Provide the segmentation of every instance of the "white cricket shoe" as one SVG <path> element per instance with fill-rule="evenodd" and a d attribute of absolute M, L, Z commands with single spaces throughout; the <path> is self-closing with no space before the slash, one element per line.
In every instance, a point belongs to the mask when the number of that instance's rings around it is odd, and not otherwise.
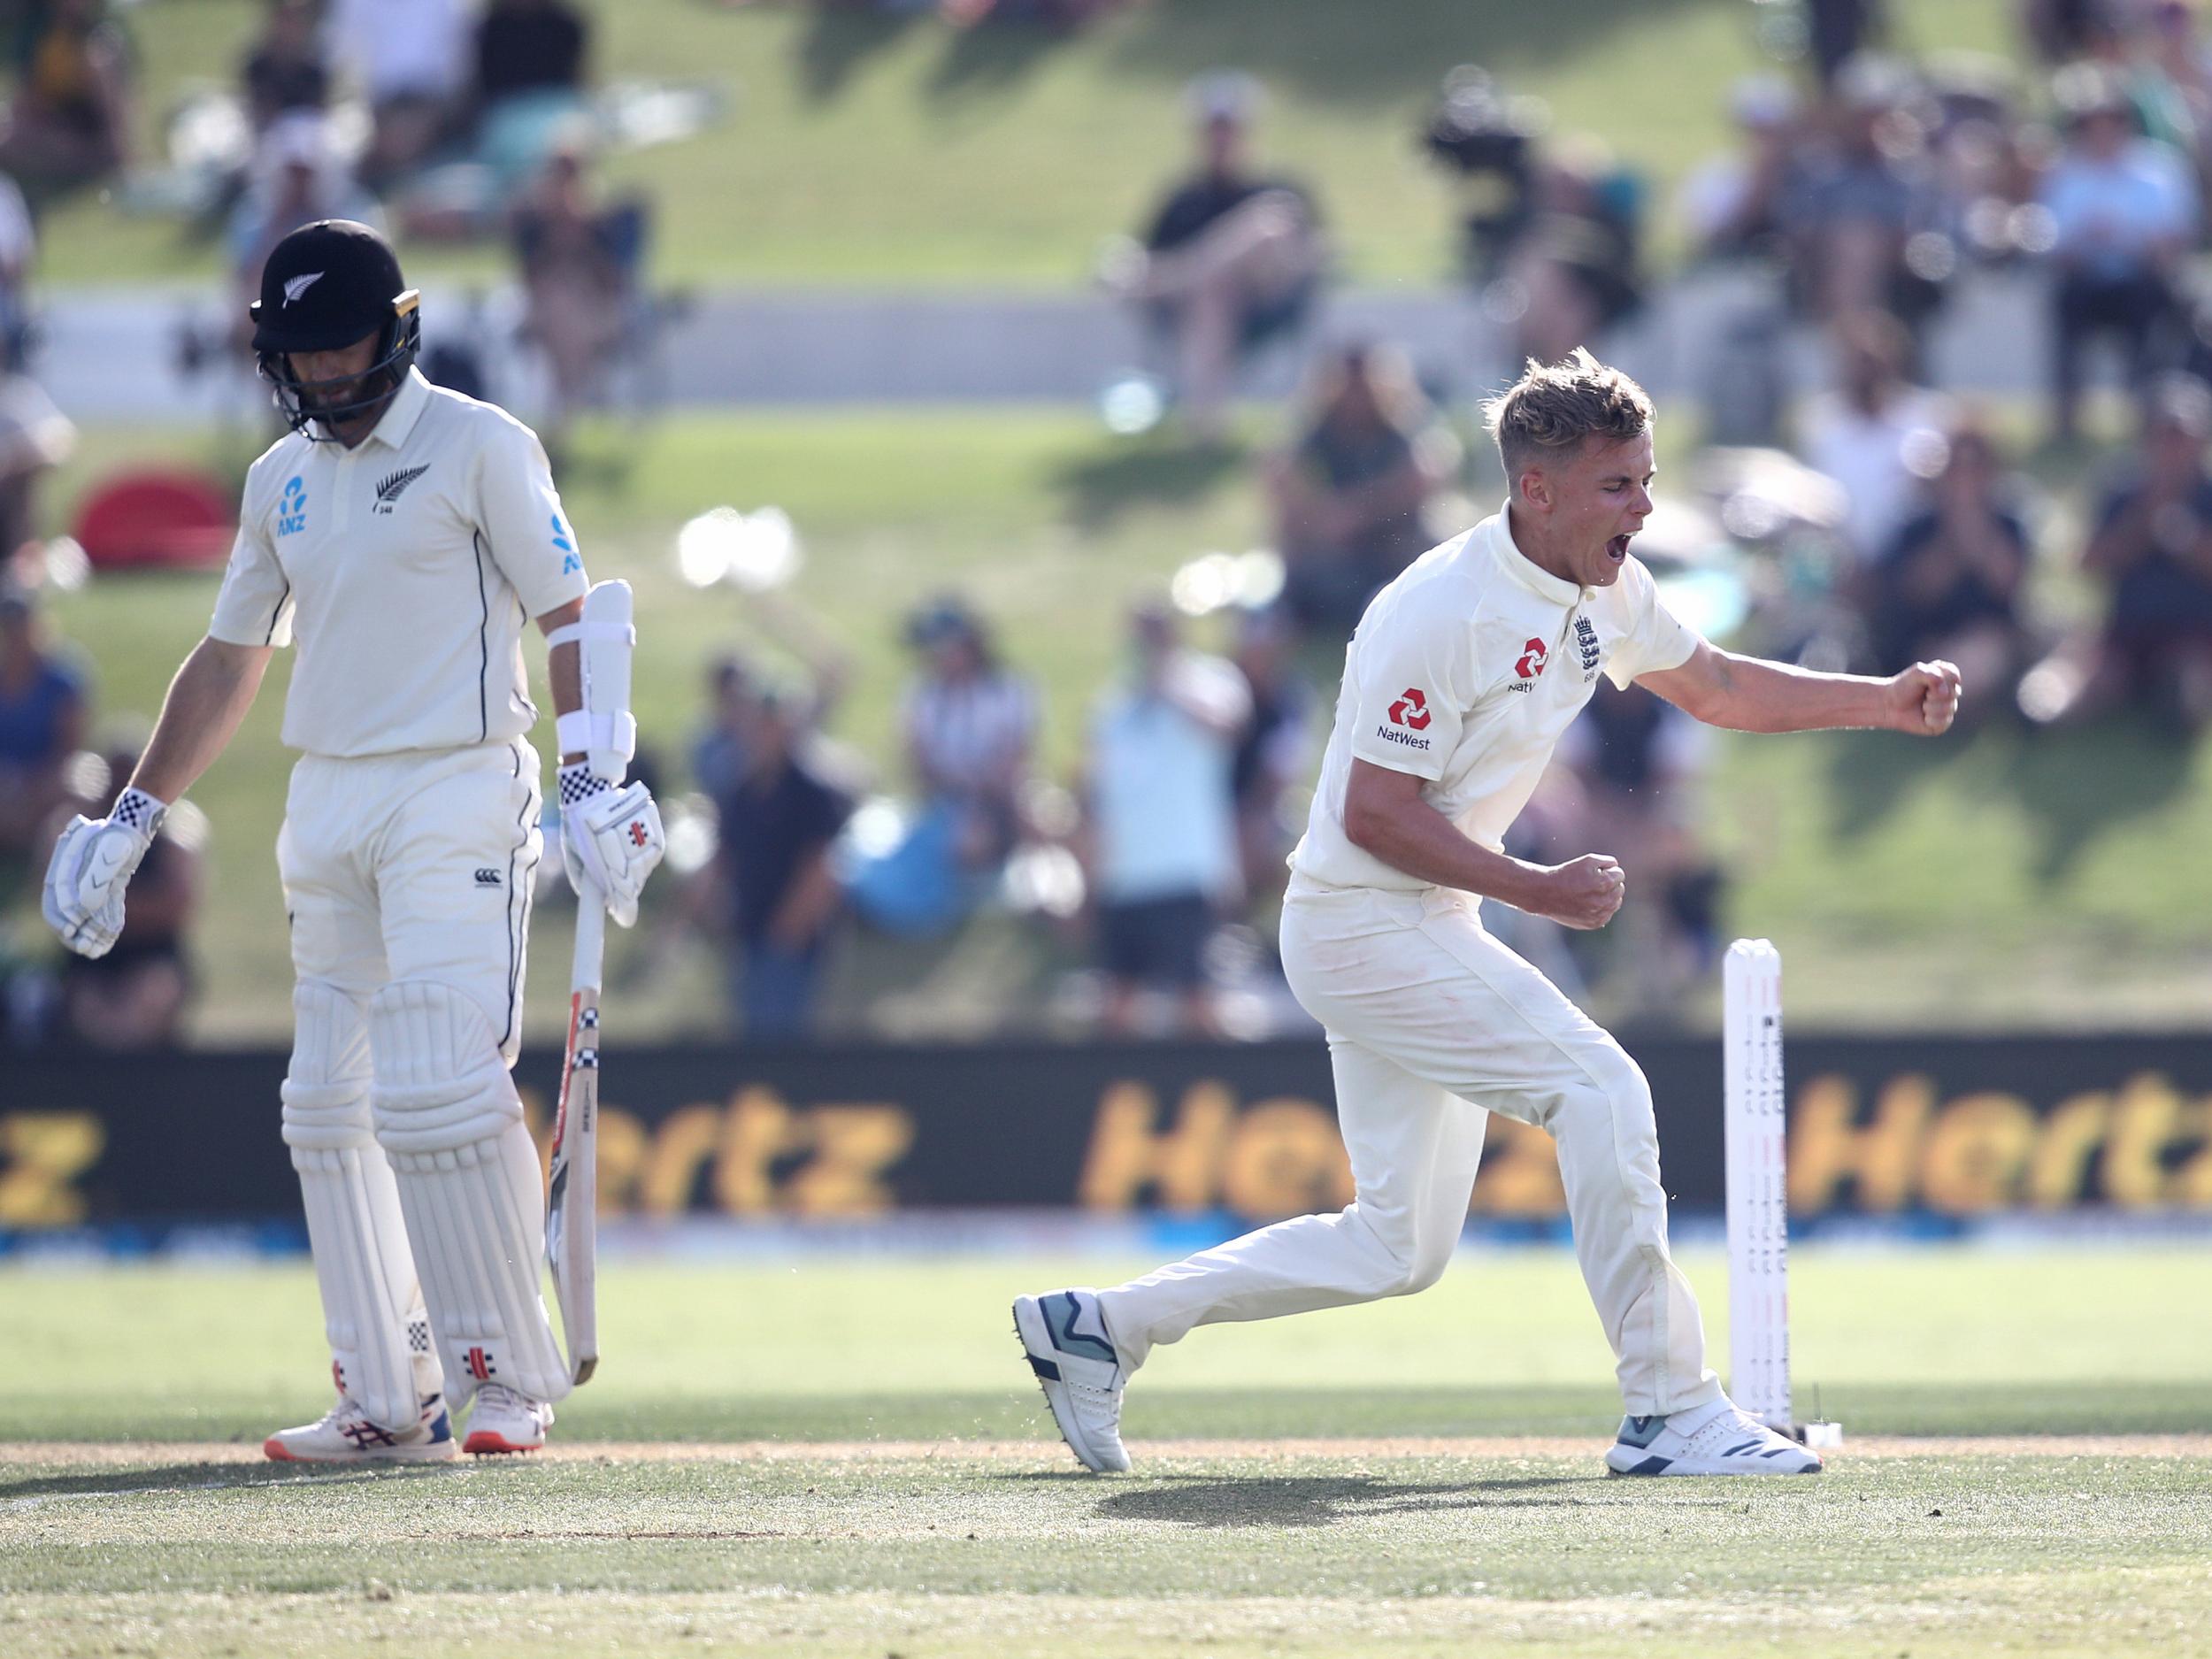
<path fill-rule="evenodd" d="M 424 1399 L 420 1420 L 411 1427 L 389 1431 L 369 1419 L 355 1402 L 342 1393 L 333 1409 L 316 1423 L 279 1431 L 264 1440 L 265 1455 L 272 1461 L 325 1463 L 406 1463 L 440 1462 L 454 1458 L 457 1450 L 442 1394 L 431 1394 Z"/>
<path fill-rule="evenodd" d="M 1118 1433 L 1125 1374 L 1107 1332 L 1095 1294 L 1088 1289 L 1070 1289 L 1017 1298 L 1013 1304 L 1016 1331 L 1066 1443 L 1084 1466 L 1094 1472 L 1125 1471 L 1132 1466 Z"/>
<path fill-rule="evenodd" d="M 484 1383 L 478 1387 L 462 1449 L 474 1455 L 534 1452 L 544 1448 L 547 1430 L 555 1420 L 553 1407 L 498 1383 Z"/>
<path fill-rule="evenodd" d="M 1820 1473 L 1822 1460 L 1805 1448 L 1743 1412 L 1724 1395 L 1717 1402 L 1663 1417 L 1626 1417 L 1605 1460 L 1610 1472 L 1622 1475 L 1715 1476 Z"/>

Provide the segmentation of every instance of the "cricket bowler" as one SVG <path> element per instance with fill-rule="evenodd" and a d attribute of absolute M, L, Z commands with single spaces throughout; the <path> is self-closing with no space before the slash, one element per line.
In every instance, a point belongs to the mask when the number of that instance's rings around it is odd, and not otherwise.
<path fill-rule="evenodd" d="M 54 848 L 42 908 L 68 948 L 92 957 L 111 948 L 122 924 L 127 885 L 167 810 L 221 754 L 253 702 L 274 650 L 296 645 L 281 740 L 298 752 L 276 850 L 296 976 L 294 1047 L 282 1091 L 281 1133 L 299 1176 L 338 1395 L 326 1416 L 266 1440 L 270 1459 L 323 1463 L 430 1463 L 456 1455 L 451 1411 L 472 1406 L 461 1450 L 497 1454 L 538 1450 L 570 1382 L 540 1291 L 545 1207 L 541 1168 L 513 1081 L 532 883 L 541 854 L 540 767 L 521 641 L 527 620 L 546 633 L 559 749 L 564 864 L 580 897 L 627 925 L 664 844 L 657 809 L 645 787 L 593 772 L 583 755 L 634 746 L 628 710 L 588 706 L 592 653 L 630 649 L 582 622 L 588 579 L 538 439 L 500 409 L 433 386 L 413 367 L 421 338 L 419 303 L 386 240 L 365 225 L 331 219 L 292 232 L 271 253 L 251 313 L 258 365 L 291 429 L 250 467 L 234 550 L 205 634 L 175 675 L 143 758 L 107 818 L 74 820 Z"/>
<path fill-rule="evenodd" d="M 1747 732 L 1876 727 L 1934 737 L 1953 725 L 1962 687 L 1952 664 L 1923 662 L 1886 679 L 1809 672 L 1716 649 L 1671 614 L 1630 547 L 1652 510 L 1652 404 L 1634 380 L 1583 352 L 1526 373 L 1486 410 L 1509 482 L 1505 510 L 1425 555 L 1374 599 L 1350 643 L 1332 736 L 1282 912 L 1281 954 L 1291 990 L 1325 1029 L 1356 1199 L 1340 1214 L 1290 1218 L 1109 1290 L 1064 1289 L 1016 1301 L 1017 1330 L 1068 1445 L 1095 1472 L 1129 1468 L 1118 1428 L 1124 1386 L 1155 1348 L 1210 1322 L 1259 1319 L 1416 1292 L 1436 1282 L 1461 1236 L 1490 1111 L 1541 1126 L 1554 1137 L 1579 1266 L 1615 1356 L 1626 1415 L 1605 1464 L 1622 1475 L 1796 1474 L 1819 1471 L 1819 1458 L 1737 1409 L 1708 1364 L 1698 1302 L 1671 1256 L 1652 1096 L 1643 1074 L 1617 1041 L 1482 926 L 1486 898 L 1586 931 L 1605 926 L 1624 900 L 1623 870 L 1601 852 L 1548 867 L 1507 856 L 1501 848 L 1565 728 L 1592 696 L 1597 675 L 1642 685 L 1706 723 Z"/>

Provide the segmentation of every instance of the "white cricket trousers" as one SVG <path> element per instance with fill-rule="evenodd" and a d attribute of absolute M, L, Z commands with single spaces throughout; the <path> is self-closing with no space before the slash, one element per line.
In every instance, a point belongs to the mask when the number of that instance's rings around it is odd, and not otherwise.
<path fill-rule="evenodd" d="M 1483 930 L 1471 898 L 1447 889 L 1405 893 L 1294 887 L 1282 914 L 1282 956 L 1291 990 L 1325 1029 L 1356 1199 L 1341 1214 L 1290 1218 L 1101 1294 L 1105 1325 L 1126 1367 L 1202 1324 L 1263 1318 L 1420 1291 L 1440 1278 L 1463 1233 L 1489 1110 L 1540 1126 L 1554 1136 L 1580 1268 L 1617 1359 L 1618 1381 L 1630 1414 L 1667 1414 L 1717 1399 L 1694 1294 L 1671 1257 L 1652 1098 L 1640 1070 L 1616 1042 L 1532 967 Z"/>
<path fill-rule="evenodd" d="M 428 980 L 452 987 L 478 1005 L 510 1064 L 518 1050 L 530 895 L 541 851 L 538 755 L 527 741 L 514 740 L 466 748 L 349 758 L 303 756 L 295 765 L 277 850 L 296 974 L 364 1001 L 394 980 Z"/>

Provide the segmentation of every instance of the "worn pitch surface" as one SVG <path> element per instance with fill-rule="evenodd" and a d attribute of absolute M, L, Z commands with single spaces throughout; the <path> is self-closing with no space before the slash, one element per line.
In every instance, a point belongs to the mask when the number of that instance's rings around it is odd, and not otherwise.
<path fill-rule="evenodd" d="M 1710 1654 L 1966 1655 L 2008 1646 L 2042 1654 L 2185 1654 L 2212 1617 L 2212 1436 L 1873 1440 L 1838 1453 L 1820 1478 L 1732 1482 L 1606 1479 L 1591 1444 L 1548 1439 L 1145 1443 L 1135 1475 L 1096 1479 L 1041 1443 L 574 1444 L 544 1459 L 386 1472 L 285 1470 L 233 1445 L 15 1445 L 0 1453 L 0 1647 L 16 1655 L 595 1651 L 868 1655 L 1453 1652 Z"/>

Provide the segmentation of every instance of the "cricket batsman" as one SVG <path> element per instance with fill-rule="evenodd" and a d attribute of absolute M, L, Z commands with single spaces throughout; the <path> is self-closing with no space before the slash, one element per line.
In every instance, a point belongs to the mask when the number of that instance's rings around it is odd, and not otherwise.
<path fill-rule="evenodd" d="M 1616 1041 L 1482 925 L 1486 898 L 1586 931 L 1605 926 L 1624 900 L 1623 870 L 1601 852 L 1548 867 L 1506 856 L 1503 838 L 1599 676 L 1644 686 L 1708 724 L 1751 733 L 1873 727 L 1935 737 L 1953 725 L 1962 687 L 1952 664 L 1923 662 L 1886 679 L 1814 672 L 1719 650 L 1671 615 L 1630 547 L 1652 509 L 1653 406 L 1636 382 L 1578 350 L 1571 360 L 1527 372 L 1486 410 L 1509 485 L 1505 510 L 1425 555 L 1371 602 L 1348 648 L 1334 726 L 1283 910 L 1280 948 L 1291 989 L 1325 1028 L 1356 1198 L 1341 1214 L 1290 1218 L 1109 1290 L 1065 1289 L 1016 1301 L 1017 1330 L 1067 1443 L 1093 1471 L 1129 1468 L 1118 1426 L 1124 1386 L 1155 1348 L 1208 1323 L 1265 1318 L 1420 1291 L 1439 1279 L 1462 1235 L 1489 1112 L 1540 1125 L 1554 1137 L 1579 1266 L 1615 1356 L 1626 1415 L 1605 1464 L 1626 1476 L 1816 1473 L 1819 1459 L 1735 1408 L 1708 1364 L 1697 1300 L 1671 1256 L 1652 1095 L 1642 1072 Z"/>
<path fill-rule="evenodd" d="M 297 644 L 281 739 L 299 752 L 276 850 L 296 976 L 294 1047 L 282 1091 L 281 1132 L 300 1180 L 338 1396 L 326 1416 L 266 1440 L 270 1459 L 326 1463 L 439 1462 L 457 1453 L 449 1411 L 472 1406 L 461 1450 L 499 1453 L 538 1450 L 571 1380 L 540 1293 L 545 1205 L 541 1163 L 509 1071 L 517 1052 L 530 896 L 541 851 L 540 758 L 526 738 L 536 721 L 520 644 L 526 620 L 545 632 L 559 747 L 564 862 L 580 897 L 627 925 L 664 845 L 657 808 L 642 785 L 595 774 L 582 756 L 634 744 L 627 710 L 588 707 L 592 653 L 629 649 L 582 623 L 588 579 L 537 437 L 499 409 L 430 385 L 416 368 L 419 305 L 386 240 L 365 225 L 330 219 L 294 231 L 272 251 L 251 314 L 258 365 L 291 429 L 250 467 L 235 544 L 206 634 L 177 672 L 142 760 L 108 818 L 74 820 L 57 843 L 44 885 L 44 914 L 70 949 L 97 957 L 122 927 L 127 883 L 167 809 L 224 750 L 252 703 L 275 649 Z"/>

